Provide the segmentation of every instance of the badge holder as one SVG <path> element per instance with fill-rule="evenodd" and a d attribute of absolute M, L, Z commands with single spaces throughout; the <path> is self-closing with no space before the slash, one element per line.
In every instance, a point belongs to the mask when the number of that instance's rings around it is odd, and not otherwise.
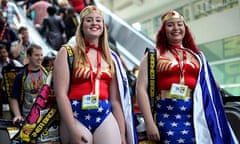
<path fill-rule="evenodd" d="M 188 97 L 188 95 L 189 91 L 188 93 L 189 89 L 188 86 L 182 84 L 178 84 L 174 83 L 175 84 L 172 84 L 170 92 L 170 96 L 174 98 L 183 99 L 189 98 Z"/>
<path fill-rule="evenodd" d="M 88 95 L 84 95 L 82 99 L 82 108 L 83 110 L 96 109 L 99 107 L 99 96 L 95 94 L 90 94 Z"/>

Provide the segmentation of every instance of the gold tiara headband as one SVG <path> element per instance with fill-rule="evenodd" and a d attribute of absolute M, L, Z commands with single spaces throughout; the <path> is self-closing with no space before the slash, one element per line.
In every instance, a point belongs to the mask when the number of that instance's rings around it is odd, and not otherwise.
<path fill-rule="evenodd" d="M 102 17 L 103 14 L 102 13 L 97 7 L 93 6 L 88 6 L 86 7 L 81 11 L 80 16 L 81 19 L 87 15 L 88 15 L 95 12 L 96 13 L 100 14 Z"/>
<path fill-rule="evenodd" d="M 168 11 L 162 19 L 163 24 L 164 22 L 174 18 L 178 18 L 182 20 L 184 20 L 184 18 L 181 14 L 176 11 L 169 11 L 169 13 Z"/>

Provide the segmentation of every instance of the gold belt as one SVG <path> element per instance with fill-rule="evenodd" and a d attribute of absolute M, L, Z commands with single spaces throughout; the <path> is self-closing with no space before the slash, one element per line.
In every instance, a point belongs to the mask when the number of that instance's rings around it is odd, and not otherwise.
<path fill-rule="evenodd" d="M 172 98 L 174 97 L 170 95 L 170 90 L 161 90 L 157 92 L 157 97 L 156 98 L 157 100 L 167 98 Z M 190 88 L 187 92 L 185 99 L 186 98 L 192 98 L 192 91 Z"/>

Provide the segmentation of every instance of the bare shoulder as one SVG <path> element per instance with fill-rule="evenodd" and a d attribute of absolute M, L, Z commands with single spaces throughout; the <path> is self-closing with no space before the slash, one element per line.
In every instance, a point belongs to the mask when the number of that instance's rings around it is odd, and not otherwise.
<path fill-rule="evenodd" d="M 67 57 L 67 51 L 65 47 L 61 47 L 58 52 L 56 59 L 57 62 L 59 59 L 61 60 Z"/>
<path fill-rule="evenodd" d="M 67 62 L 67 55 L 68 57 L 67 51 L 65 47 L 61 47 L 58 52 L 56 57 L 54 66 L 55 68 L 62 67 L 66 66 Z"/>

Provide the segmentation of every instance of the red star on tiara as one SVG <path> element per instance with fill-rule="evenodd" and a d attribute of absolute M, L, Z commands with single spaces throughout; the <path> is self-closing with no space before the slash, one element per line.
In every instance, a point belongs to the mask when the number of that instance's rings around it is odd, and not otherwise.
<path fill-rule="evenodd" d="M 96 7 L 92 7 L 92 10 L 95 11 L 97 10 Z"/>

